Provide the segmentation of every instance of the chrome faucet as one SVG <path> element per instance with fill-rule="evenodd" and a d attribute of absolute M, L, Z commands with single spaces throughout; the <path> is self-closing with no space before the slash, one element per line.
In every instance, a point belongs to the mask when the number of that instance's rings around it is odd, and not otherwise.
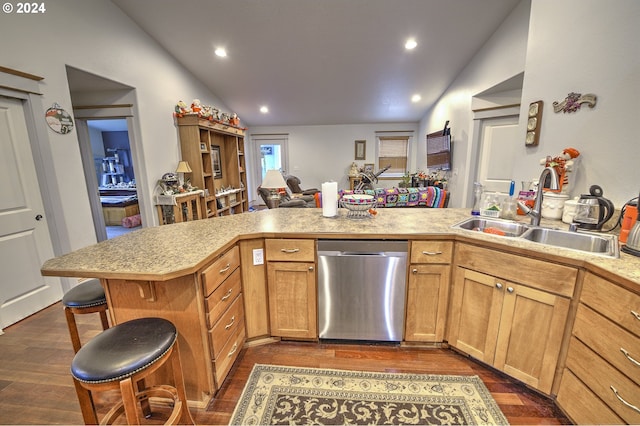
<path fill-rule="evenodd" d="M 542 172 L 539 179 L 538 190 L 537 190 L 533 208 L 531 209 L 522 202 L 518 201 L 520 207 L 527 215 L 531 216 L 530 224 L 533 226 L 539 226 L 540 224 L 543 196 L 543 188 L 548 175 L 550 178 L 550 185 L 548 189 L 555 190 L 559 189 L 559 179 L 557 173 L 553 167 L 545 167 Z"/>

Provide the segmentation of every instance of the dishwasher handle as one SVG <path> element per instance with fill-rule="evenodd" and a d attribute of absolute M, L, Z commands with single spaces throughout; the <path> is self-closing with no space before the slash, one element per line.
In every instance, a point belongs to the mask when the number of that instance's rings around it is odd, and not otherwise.
<path fill-rule="evenodd" d="M 341 256 L 372 256 L 385 257 L 387 253 L 381 252 L 372 252 L 352 251 L 343 251 L 338 253 Z"/>

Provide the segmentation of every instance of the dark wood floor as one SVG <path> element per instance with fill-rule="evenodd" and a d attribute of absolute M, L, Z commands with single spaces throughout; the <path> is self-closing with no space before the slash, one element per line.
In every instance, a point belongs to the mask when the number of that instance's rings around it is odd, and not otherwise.
<path fill-rule="evenodd" d="M 222 388 L 206 409 L 191 409 L 197 424 L 227 424 L 251 370 L 255 363 L 327 368 L 337 368 L 395 372 L 412 372 L 438 374 L 479 375 L 511 424 L 568 424 L 569 420 L 547 399 L 502 375 L 450 350 L 402 348 L 382 345 L 324 344 L 282 342 L 244 349 Z M 56 304 L 6 329 L 4 335 L 0 336 L 0 424 L 82 424 L 82 419 L 69 371 L 73 353 L 61 305 Z M 78 318 L 82 338 L 86 341 L 101 331 L 97 315 L 83 315 Z M 108 409 L 106 402 L 113 400 L 113 395 L 98 400 L 101 414 Z"/>

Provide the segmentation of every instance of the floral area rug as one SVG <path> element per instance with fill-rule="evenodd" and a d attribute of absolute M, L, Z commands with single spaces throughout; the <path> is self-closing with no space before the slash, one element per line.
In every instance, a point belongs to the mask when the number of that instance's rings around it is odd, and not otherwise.
<path fill-rule="evenodd" d="M 357 424 L 378 425 L 386 424 L 441 425 L 460 425 L 465 424 L 506 425 L 507 420 L 478 376 L 456 376 L 370 372 L 326 369 L 302 368 L 256 364 L 253 369 L 230 421 L 232 425 L 324 424 L 329 425 Z"/>

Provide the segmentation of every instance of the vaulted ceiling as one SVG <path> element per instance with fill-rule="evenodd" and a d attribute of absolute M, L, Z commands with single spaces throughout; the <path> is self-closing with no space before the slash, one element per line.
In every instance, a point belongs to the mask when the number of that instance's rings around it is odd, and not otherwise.
<path fill-rule="evenodd" d="M 419 121 L 514 8 L 520 0 L 139 0 L 111 0 L 207 87 L 248 125 L 313 125 Z M 404 44 L 408 38 L 414 38 L 418 45 L 412 50 L 406 50 Z M 217 57 L 213 51 L 219 47 L 226 49 L 227 57 Z M 417 103 L 410 100 L 416 93 L 422 97 Z M 258 110 L 265 105 L 270 111 L 265 114 Z"/>

